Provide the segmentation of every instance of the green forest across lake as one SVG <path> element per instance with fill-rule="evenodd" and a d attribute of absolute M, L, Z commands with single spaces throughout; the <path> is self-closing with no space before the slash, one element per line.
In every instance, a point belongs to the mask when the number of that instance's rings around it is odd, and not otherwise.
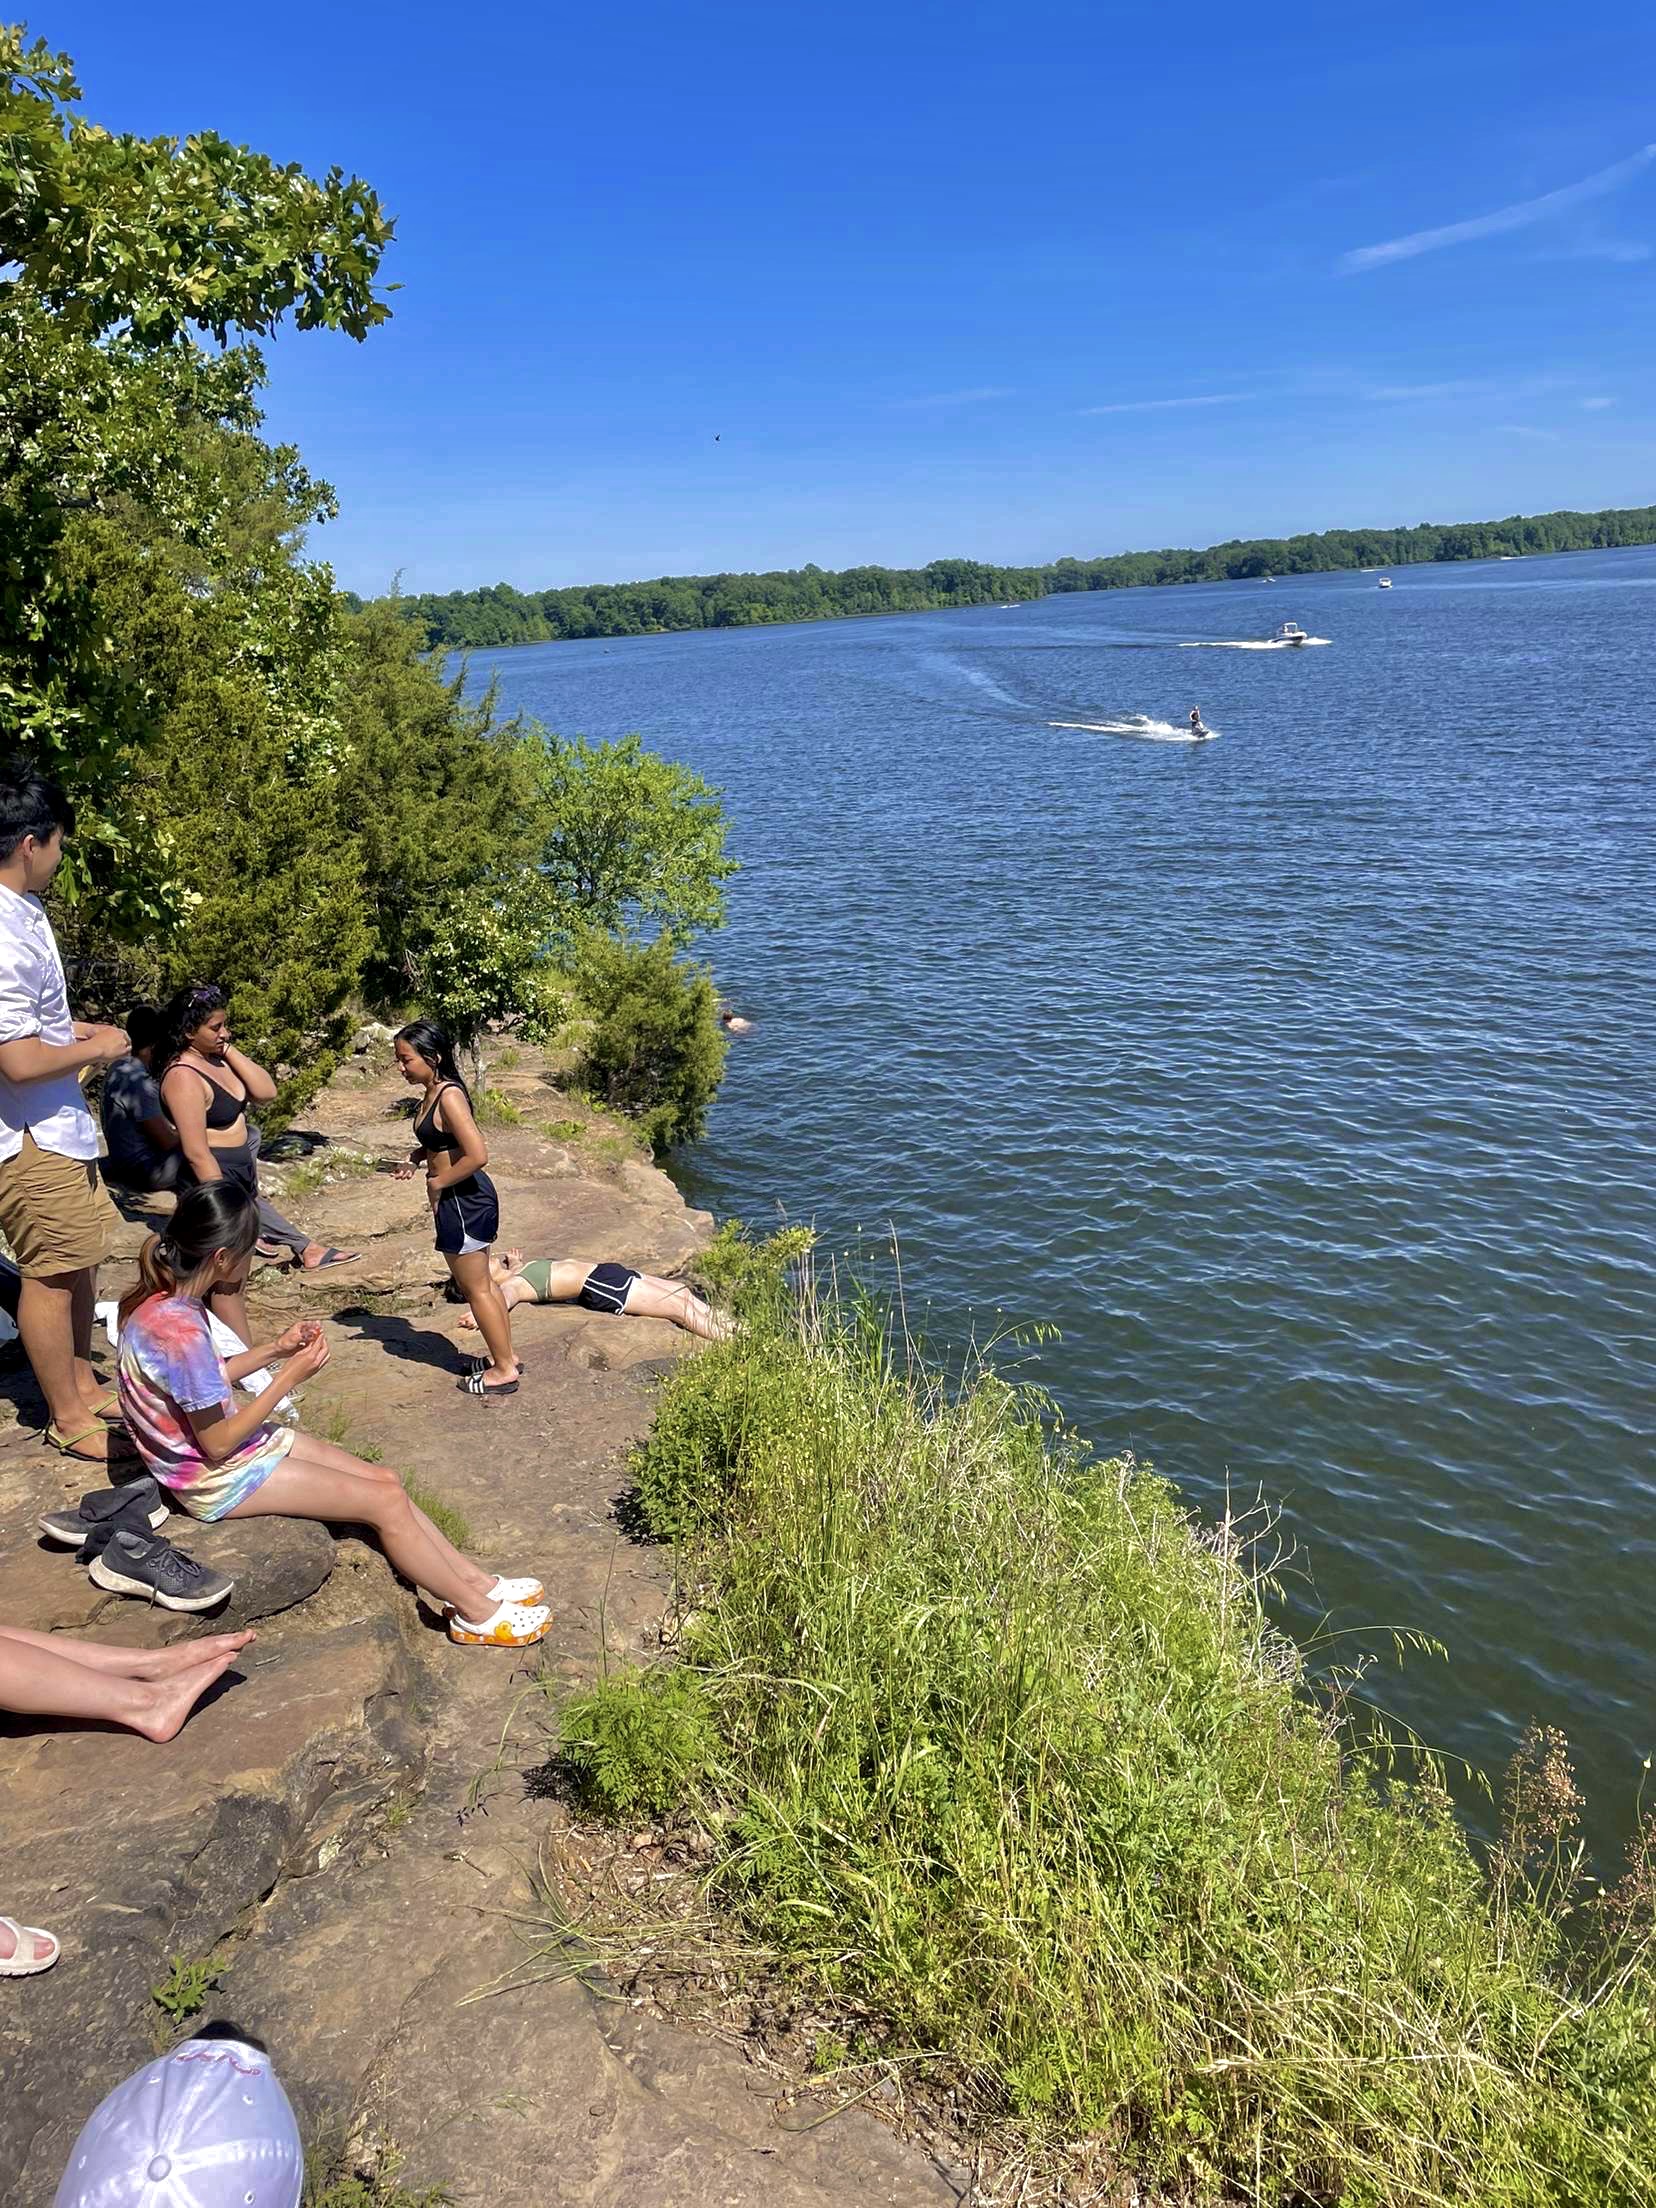
<path fill-rule="evenodd" d="M 422 629 L 428 647 L 486 647 L 925 611 L 1130 587 L 1223 581 L 1636 546 L 1656 542 L 1656 506 L 1593 512 L 1564 511 L 1493 521 L 1331 531 L 1280 538 L 1228 541 L 1208 548 L 1131 552 L 1093 559 L 1064 558 L 1044 566 L 1000 566 L 967 559 L 938 559 L 917 570 L 867 566 L 829 572 L 811 563 L 798 570 L 682 577 L 524 592 L 505 582 L 469 591 L 412 595 L 395 602 Z"/>

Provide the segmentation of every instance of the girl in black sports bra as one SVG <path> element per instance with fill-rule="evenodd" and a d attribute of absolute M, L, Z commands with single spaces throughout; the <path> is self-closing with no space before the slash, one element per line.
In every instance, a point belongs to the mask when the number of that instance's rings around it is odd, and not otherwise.
<path fill-rule="evenodd" d="M 348 1262 L 356 1255 L 312 1242 L 259 1198 L 256 1135 L 247 1116 L 249 1105 L 268 1103 L 277 1095 L 272 1076 L 231 1044 L 226 992 L 216 983 L 197 983 L 176 994 L 161 1014 L 159 1051 L 165 1054 L 159 1086 L 162 1109 L 177 1131 L 180 1146 L 176 1183 L 179 1192 L 218 1181 L 238 1184 L 259 1201 L 262 1225 L 272 1251 L 285 1244 L 305 1269 Z M 209 1299 L 213 1311 L 246 1343 L 251 1340 L 244 1286 L 216 1289 Z"/>
<path fill-rule="evenodd" d="M 423 1163 L 436 1228 L 436 1245 L 469 1306 L 491 1355 L 459 1384 L 465 1392 L 485 1400 L 517 1393 L 520 1369 L 513 1349 L 508 1308 L 490 1273 L 489 1251 L 499 1232 L 498 1196 L 486 1172 L 487 1149 L 472 1112 L 469 1094 L 456 1068 L 451 1040 L 437 1023 L 421 1018 L 400 1029 L 394 1041 L 395 1057 L 405 1080 L 424 1091 L 414 1122 L 415 1147 L 410 1164 L 397 1171 L 407 1178 Z"/>

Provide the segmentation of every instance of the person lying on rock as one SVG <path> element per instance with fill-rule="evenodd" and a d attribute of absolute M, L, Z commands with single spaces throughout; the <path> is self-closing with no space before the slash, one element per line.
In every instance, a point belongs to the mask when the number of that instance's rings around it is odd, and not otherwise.
<path fill-rule="evenodd" d="M 405 1081 L 423 1091 L 412 1125 L 416 1144 L 409 1163 L 396 1169 L 396 1177 L 407 1179 L 423 1164 L 435 1229 L 435 1249 L 443 1256 L 490 1354 L 459 1384 L 463 1391 L 486 1401 L 516 1394 L 521 1370 L 513 1348 L 508 1306 L 491 1276 L 488 1253 L 499 1232 L 499 1203 L 494 1186 L 485 1169 L 489 1154 L 473 1113 L 469 1092 L 457 1071 L 451 1038 L 436 1021 L 418 1019 L 399 1030 L 393 1042 L 396 1061 Z"/>
<path fill-rule="evenodd" d="M 702 1338 L 716 1340 L 727 1338 L 732 1330 L 730 1321 L 716 1312 L 688 1284 L 641 1272 L 611 1261 L 595 1263 L 582 1259 L 525 1259 L 520 1249 L 489 1259 L 491 1277 L 510 1310 L 520 1305 L 577 1302 L 596 1312 L 663 1318 Z M 475 1327 L 476 1319 L 468 1311 L 458 1322 L 462 1328 Z"/>
<path fill-rule="evenodd" d="M 273 1420 L 282 1397 L 325 1368 L 330 1353 L 320 1324 L 301 1320 L 279 1337 L 224 1360 L 212 1340 L 205 1300 L 224 1289 L 242 1292 L 259 1228 L 256 1199 L 241 1181 L 227 1180 L 184 1191 L 165 1233 L 148 1237 L 139 1256 L 139 1282 L 121 1302 L 116 1374 L 121 1410 L 146 1468 L 187 1512 L 205 1521 L 273 1514 L 372 1528 L 394 1570 L 444 1605 L 450 1638 L 464 1644 L 527 1646 L 543 1638 L 552 1620 L 539 1579 L 495 1577 L 464 1558 L 408 1496 L 396 1471 L 358 1459 L 336 1446 Z M 266 1364 L 277 1368 L 267 1387 L 239 1408 L 232 1383 Z"/>

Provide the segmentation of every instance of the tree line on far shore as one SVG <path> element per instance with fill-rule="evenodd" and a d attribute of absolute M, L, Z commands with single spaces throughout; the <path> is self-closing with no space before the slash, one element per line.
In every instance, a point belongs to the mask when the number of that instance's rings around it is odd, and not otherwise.
<path fill-rule="evenodd" d="M 912 612 L 1025 600 L 1058 593 L 1233 580 L 1640 545 L 1656 542 L 1656 506 L 1595 512 L 1563 511 L 1506 520 L 1379 529 L 1345 529 L 1281 538 L 1230 541 L 1206 548 L 1132 552 L 1093 559 L 1064 558 L 1045 566 L 999 566 L 966 559 L 939 559 L 917 570 L 866 566 L 831 572 L 816 566 L 758 574 L 723 574 L 523 592 L 506 582 L 468 591 L 411 595 L 389 601 L 419 631 L 427 648 L 487 647 Z"/>

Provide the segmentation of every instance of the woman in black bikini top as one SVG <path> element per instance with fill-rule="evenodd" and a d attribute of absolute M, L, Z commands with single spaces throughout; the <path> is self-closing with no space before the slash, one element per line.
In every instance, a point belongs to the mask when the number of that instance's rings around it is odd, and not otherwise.
<path fill-rule="evenodd" d="M 425 1091 L 412 1128 L 416 1145 L 409 1164 L 397 1170 L 406 1179 L 423 1163 L 435 1227 L 435 1245 L 469 1306 L 490 1353 L 461 1384 L 463 1391 L 490 1400 L 517 1393 L 520 1368 L 513 1349 L 508 1308 L 490 1272 L 489 1251 L 499 1232 L 499 1201 L 486 1169 L 488 1150 L 474 1118 L 468 1093 L 456 1067 L 450 1038 L 436 1023 L 421 1018 L 401 1029 L 393 1041 L 396 1059 L 405 1080 Z"/>
<path fill-rule="evenodd" d="M 219 1181 L 235 1182 L 258 1199 L 268 1255 L 287 1245 L 299 1266 L 309 1270 L 349 1261 L 358 1253 L 336 1250 L 308 1239 L 259 1197 L 256 1135 L 247 1118 L 248 1107 L 272 1101 L 277 1085 L 268 1072 L 231 1044 L 225 991 L 216 984 L 195 984 L 178 993 L 161 1014 L 158 1060 L 164 1067 L 159 1084 L 162 1108 L 179 1136 L 178 1190 Z M 250 1339 L 244 1293 L 217 1291 L 211 1300 L 213 1309 L 245 1342 Z"/>

